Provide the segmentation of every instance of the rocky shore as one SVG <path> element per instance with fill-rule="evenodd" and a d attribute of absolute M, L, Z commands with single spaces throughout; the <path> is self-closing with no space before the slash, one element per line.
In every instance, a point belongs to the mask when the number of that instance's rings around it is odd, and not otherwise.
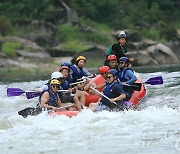
<path fill-rule="evenodd" d="M 34 34 L 29 34 L 25 37 L 21 37 L 11 36 L 3 38 L 0 38 L 0 77 L 1 81 L 6 81 L 6 77 L 12 76 L 13 79 L 15 75 L 22 74 L 21 76 L 29 76 L 35 75 L 49 74 L 45 76 L 48 76 L 52 71 L 58 70 L 61 62 L 68 62 L 73 63 L 76 57 L 80 55 L 87 57 L 88 61 L 93 62 L 102 61 L 102 66 L 105 59 L 108 48 L 104 46 L 95 44 L 91 44 L 87 49 L 79 53 L 75 51 L 68 51 L 61 49 L 61 43 L 56 43 L 54 47 L 51 38 L 53 38 L 54 33 L 55 29 L 52 25 L 48 25 L 44 23 L 36 21 L 36 22 L 31 23 L 39 26 L 41 31 L 44 31 L 41 36 Z M 162 43 L 156 42 L 152 40 L 143 40 L 138 32 L 127 30 L 127 33 L 129 37 L 127 44 L 128 53 L 127 54 L 128 57 L 133 57 L 136 59 L 132 66 L 146 66 L 153 65 L 172 64 L 176 64 L 180 63 L 180 32 L 177 32 L 177 38 L 167 43 Z M 11 42 L 20 43 L 23 47 L 19 49 L 15 49 L 16 56 L 12 57 L 7 55 L 2 52 L 2 45 L 6 42 Z M 52 42 L 52 46 L 49 47 L 41 46 L 41 40 L 45 41 L 49 41 L 51 42 L 46 42 L 49 46 Z M 120 32 L 118 31 L 110 34 L 114 37 Z M 43 25 L 39 25 L 40 23 Z M 116 38 L 115 41 L 116 44 Z"/>

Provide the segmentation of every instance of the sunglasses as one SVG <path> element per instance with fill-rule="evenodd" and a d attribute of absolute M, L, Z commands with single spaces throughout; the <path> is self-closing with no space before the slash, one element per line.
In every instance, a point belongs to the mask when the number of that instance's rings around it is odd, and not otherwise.
<path fill-rule="evenodd" d="M 50 85 L 54 88 L 59 88 L 60 85 Z"/>
<path fill-rule="evenodd" d="M 124 64 L 126 62 L 119 62 L 119 64 Z"/>
<path fill-rule="evenodd" d="M 62 77 L 64 78 L 61 77 L 59 78 L 57 78 L 57 80 L 62 81 L 66 78 Z"/>
<path fill-rule="evenodd" d="M 109 79 L 114 76 L 108 76 L 105 78 Z"/>

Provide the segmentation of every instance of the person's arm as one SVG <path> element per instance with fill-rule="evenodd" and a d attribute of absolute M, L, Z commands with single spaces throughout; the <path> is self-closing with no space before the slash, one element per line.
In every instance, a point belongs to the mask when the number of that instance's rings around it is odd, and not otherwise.
<path fill-rule="evenodd" d="M 51 110 L 56 110 L 56 107 L 46 104 L 49 99 L 49 93 L 48 92 L 44 92 L 41 98 L 40 104 L 42 108 L 53 109 Z"/>
<path fill-rule="evenodd" d="M 90 81 L 89 79 L 85 79 L 87 80 L 83 83 L 79 84 L 77 84 L 78 89 L 83 90 L 84 90 L 84 87 L 91 82 Z"/>
<path fill-rule="evenodd" d="M 128 77 L 131 79 L 127 81 L 126 80 L 126 84 L 133 84 L 137 79 L 137 78 L 134 73 L 130 70 L 126 70 L 128 71 L 126 72 Z"/>
<path fill-rule="evenodd" d="M 110 103 L 111 102 L 114 102 L 122 100 L 126 98 L 126 95 L 123 93 L 121 93 L 118 97 L 111 99 Z"/>
<path fill-rule="evenodd" d="M 47 85 L 43 85 L 42 87 L 35 89 L 36 94 L 37 93 L 40 93 L 48 90 L 48 86 Z"/>
<path fill-rule="evenodd" d="M 58 102 L 57 103 L 60 108 L 62 105 L 60 98 L 58 96 Z"/>
<path fill-rule="evenodd" d="M 126 98 L 126 95 L 125 94 L 122 86 L 117 84 L 117 85 L 114 86 L 112 90 L 112 93 L 114 96 L 118 96 L 116 97 L 111 99 L 110 103 L 111 101 L 111 103 L 114 102 L 122 100 Z"/>
<path fill-rule="evenodd" d="M 85 76 L 91 76 L 92 75 L 87 69 L 83 68 L 85 73 Z"/>

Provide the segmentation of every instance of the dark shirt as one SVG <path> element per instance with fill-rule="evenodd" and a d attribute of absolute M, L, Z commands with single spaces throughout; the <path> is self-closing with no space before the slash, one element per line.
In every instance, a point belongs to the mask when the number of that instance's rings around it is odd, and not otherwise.
<path fill-rule="evenodd" d="M 127 52 L 125 47 L 118 43 L 114 44 L 113 43 L 112 49 L 112 53 L 111 54 L 115 55 L 117 58 L 118 61 L 121 57 L 125 57 L 125 53 Z"/>

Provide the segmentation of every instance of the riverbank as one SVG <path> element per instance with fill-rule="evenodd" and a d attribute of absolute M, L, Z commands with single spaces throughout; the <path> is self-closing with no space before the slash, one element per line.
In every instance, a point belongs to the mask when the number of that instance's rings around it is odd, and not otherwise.
<path fill-rule="evenodd" d="M 49 63 L 43 64 L 39 64 L 38 67 L 33 67 L 35 68 L 28 67 L 24 68 L 8 66 L 6 67 L 0 68 L 0 82 L 16 82 L 27 81 L 44 80 L 48 80 L 52 72 L 57 71 L 58 71 L 61 63 L 64 62 L 70 62 L 70 61 L 72 57 L 63 57 L 61 58 L 52 58 L 52 61 Z M 165 71 L 171 72 L 180 71 L 180 64 L 170 64 L 172 65 L 168 65 L 144 66 L 133 67 L 134 70 L 139 73 L 143 73 L 160 72 L 167 72 Z M 96 74 L 99 67 L 95 67 L 93 68 L 88 68 L 89 71 Z"/>
<path fill-rule="evenodd" d="M 69 61 L 73 58 L 71 57 L 63 57 L 59 58 L 51 58 L 51 61 L 50 61 L 46 63 L 35 63 L 33 67 L 28 65 L 23 65 L 23 63 L 21 67 L 7 65 L 7 66 L 0 68 L 0 82 L 14 82 L 29 81 L 40 80 L 44 80 L 49 79 L 50 76 L 52 72 L 57 71 L 58 71 L 61 63 L 64 62 L 71 62 Z"/>

